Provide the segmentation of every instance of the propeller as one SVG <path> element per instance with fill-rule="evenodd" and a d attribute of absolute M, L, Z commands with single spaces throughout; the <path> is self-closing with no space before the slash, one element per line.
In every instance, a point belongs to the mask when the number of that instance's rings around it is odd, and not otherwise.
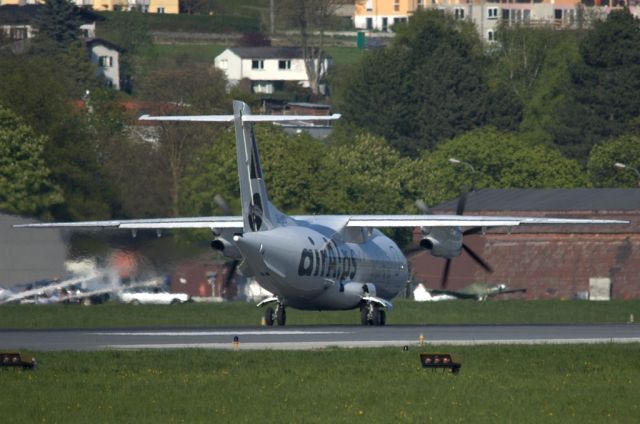
<path fill-rule="evenodd" d="M 487 272 L 492 273 L 493 269 L 490 264 L 463 242 L 462 245 L 463 250 L 478 264 Z M 463 215 L 466 205 L 468 189 L 464 187 L 458 200 L 458 203 L 456 209 L 456 215 Z M 446 288 L 452 259 L 447 257 L 441 281 L 441 288 Z M 482 227 L 473 227 L 466 230 L 462 233 L 463 237 L 469 235 L 477 234 L 482 232 Z"/>
<path fill-rule="evenodd" d="M 220 208 L 225 215 L 228 216 L 232 215 L 231 209 L 228 204 L 220 194 L 216 194 L 213 199 L 214 201 Z"/>
<path fill-rule="evenodd" d="M 225 289 L 228 288 L 237 271 L 240 262 L 241 261 L 237 259 L 233 259 L 232 261 L 227 263 L 227 272 L 224 279 L 223 286 Z M 213 200 L 226 216 L 233 215 L 230 207 L 228 204 L 220 194 L 216 194 Z"/>
<path fill-rule="evenodd" d="M 235 259 L 228 263 L 227 267 L 227 272 L 223 283 L 223 287 L 228 288 L 231 282 L 231 281 L 235 275 L 238 267 L 240 263 L 240 260 L 236 259 Z"/>

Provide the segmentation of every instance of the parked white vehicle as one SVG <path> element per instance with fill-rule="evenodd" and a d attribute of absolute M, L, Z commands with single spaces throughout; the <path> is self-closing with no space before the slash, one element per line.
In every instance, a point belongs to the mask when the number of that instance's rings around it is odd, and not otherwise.
<path fill-rule="evenodd" d="M 187 302 L 190 300 L 189 295 L 182 293 L 170 293 L 164 290 L 158 289 L 154 289 L 153 291 L 139 290 L 127 290 L 123 291 L 118 294 L 120 301 L 131 304 L 179 304 Z"/>

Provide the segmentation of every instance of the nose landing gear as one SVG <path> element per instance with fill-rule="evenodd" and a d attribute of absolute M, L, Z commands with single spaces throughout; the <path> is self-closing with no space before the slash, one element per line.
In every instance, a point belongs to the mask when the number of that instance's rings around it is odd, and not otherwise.
<path fill-rule="evenodd" d="M 267 326 L 273 326 L 275 322 L 279 326 L 284 326 L 286 323 L 286 312 L 284 304 L 279 299 L 275 299 L 270 303 L 275 303 L 275 308 L 270 306 L 266 308 L 264 317 L 264 321 Z M 261 306 L 260 304 L 257 306 Z"/>
<path fill-rule="evenodd" d="M 377 304 L 373 302 L 363 302 L 360 306 L 360 310 L 361 324 L 363 325 L 384 326 L 386 323 L 386 312 L 384 308 Z"/>

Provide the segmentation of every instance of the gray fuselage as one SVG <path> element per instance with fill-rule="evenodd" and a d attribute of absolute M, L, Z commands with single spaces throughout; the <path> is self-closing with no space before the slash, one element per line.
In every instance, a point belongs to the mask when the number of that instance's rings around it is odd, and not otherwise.
<path fill-rule="evenodd" d="M 289 225 L 276 227 L 270 230 L 246 233 L 236 238 L 235 242 L 258 281 L 262 286 L 283 300 L 284 304 L 300 309 L 315 310 L 338 310 L 357 308 L 364 296 L 370 295 L 390 300 L 405 286 L 408 278 L 407 261 L 396 244 L 378 230 L 374 229 L 349 228 L 340 232 L 330 227 L 316 223 L 290 220 Z"/>

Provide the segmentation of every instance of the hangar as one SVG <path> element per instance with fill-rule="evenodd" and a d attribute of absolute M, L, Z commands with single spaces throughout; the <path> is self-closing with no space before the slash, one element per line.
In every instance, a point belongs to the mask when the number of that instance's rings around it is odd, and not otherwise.
<path fill-rule="evenodd" d="M 67 246 L 60 230 L 54 229 L 44 229 L 36 231 L 28 231 L 12 228 L 12 225 L 19 224 L 36 223 L 35 219 L 28 219 L 6 214 L 0 214 L 0 286 L 8 288 L 17 284 L 34 282 L 40 280 L 51 280 L 63 276 L 65 272 L 64 264 L 67 253 Z"/>
<path fill-rule="evenodd" d="M 527 293 L 508 295 L 515 298 L 538 299 L 640 299 L 640 189 L 483 189 L 469 193 L 464 214 L 529 216 L 572 218 L 619 219 L 631 221 L 629 225 L 591 226 L 531 226 L 513 229 L 510 233 L 504 228 L 491 229 L 482 234 L 465 237 L 464 241 L 487 261 L 494 269 L 494 273 L 488 274 L 464 253 L 452 262 L 447 288 L 455 290 L 475 282 L 527 288 Z M 440 286 L 445 260 L 431 256 L 428 251 L 422 250 L 410 256 L 414 282 L 436 289 Z M 457 203 L 457 198 L 434 207 L 433 213 L 455 213 Z M 414 237 L 418 242 L 421 234 L 418 230 Z"/>

